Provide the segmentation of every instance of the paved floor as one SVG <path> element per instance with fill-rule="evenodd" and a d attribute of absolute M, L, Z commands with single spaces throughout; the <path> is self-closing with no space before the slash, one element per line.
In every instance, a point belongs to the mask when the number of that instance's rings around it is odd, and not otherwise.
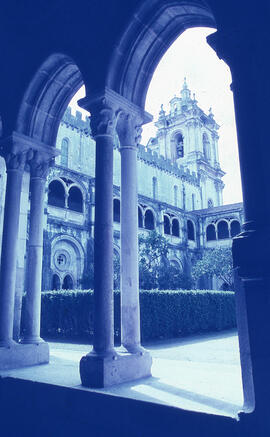
<path fill-rule="evenodd" d="M 211 334 L 167 341 L 147 345 L 147 349 L 150 350 L 153 358 L 152 377 L 129 383 L 125 383 L 114 387 L 93 391 L 108 393 L 119 396 L 128 397 L 175 406 L 188 410 L 198 411 L 227 416 L 236 417 L 243 403 L 238 341 L 237 333 L 233 330 L 217 334 Z M 51 360 L 50 364 L 9 371 L 2 371 L 1 375 L 19 378 L 88 390 L 81 386 L 78 366 L 81 356 L 90 350 L 91 346 L 78 344 L 50 342 Z"/>

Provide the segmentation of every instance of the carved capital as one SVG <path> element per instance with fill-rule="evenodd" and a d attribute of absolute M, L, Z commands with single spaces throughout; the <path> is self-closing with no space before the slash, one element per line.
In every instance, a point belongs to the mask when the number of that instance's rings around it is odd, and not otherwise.
<path fill-rule="evenodd" d="M 137 117 L 127 113 L 120 111 L 118 115 L 117 130 L 120 142 L 121 147 L 132 147 L 130 146 L 137 147 L 140 143 L 141 139 L 142 127 L 141 128 L 142 123 L 140 119 Z"/>
<path fill-rule="evenodd" d="M 29 151 L 19 151 L 16 153 L 11 152 L 4 154 L 5 158 L 7 170 L 15 170 L 23 172 L 25 169 L 29 153 Z"/>
<path fill-rule="evenodd" d="M 116 121 L 116 117 L 115 110 L 106 97 L 102 97 L 89 104 L 89 109 L 91 112 L 91 116 L 90 121 L 92 133 L 94 138 L 99 135 L 107 135 L 114 136 L 115 132 Z"/>
<path fill-rule="evenodd" d="M 38 151 L 35 151 L 31 150 L 31 156 L 29 153 L 28 165 L 29 163 L 31 179 L 32 178 L 38 178 L 46 180 L 50 166 L 52 166 L 54 162 L 54 158 L 46 159 L 42 153 Z"/>

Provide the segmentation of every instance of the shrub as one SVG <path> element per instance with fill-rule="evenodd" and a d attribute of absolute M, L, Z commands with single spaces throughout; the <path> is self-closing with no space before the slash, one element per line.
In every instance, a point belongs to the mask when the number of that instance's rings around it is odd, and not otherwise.
<path fill-rule="evenodd" d="M 171 338 L 197 333 L 221 330 L 236 327 L 236 322 L 234 293 L 226 291 L 188 290 L 150 290 L 140 291 L 141 319 L 141 325 L 142 341 Z M 84 291 L 78 290 L 68 291 L 51 291 L 42 293 L 41 332 L 42 337 L 84 340 L 92 340 L 93 332 L 93 292 L 89 290 Z M 120 291 L 114 291 L 114 328 L 116 340 L 120 340 Z M 22 330 L 24 325 L 25 314 L 23 309 L 22 320 Z"/>

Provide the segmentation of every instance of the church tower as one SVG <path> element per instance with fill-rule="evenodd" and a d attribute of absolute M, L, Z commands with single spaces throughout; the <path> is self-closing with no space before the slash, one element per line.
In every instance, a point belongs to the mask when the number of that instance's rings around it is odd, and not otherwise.
<path fill-rule="evenodd" d="M 220 167 L 218 153 L 218 132 L 219 126 L 214 119 L 211 107 L 208 114 L 207 114 L 200 108 L 194 94 L 192 98 L 185 77 L 183 86 L 180 92 L 180 96 L 174 96 L 169 103 L 171 106 L 167 115 L 162 104 L 157 122 L 154 124 L 157 128 L 156 138 L 151 138 L 148 143 L 147 147 L 155 151 L 166 159 L 168 159 L 190 171 L 195 173 L 199 176 L 201 185 L 201 209 L 205 208 L 223 205 L 222 192 L 224 185 L 221 179 L 225 174 Z"/>

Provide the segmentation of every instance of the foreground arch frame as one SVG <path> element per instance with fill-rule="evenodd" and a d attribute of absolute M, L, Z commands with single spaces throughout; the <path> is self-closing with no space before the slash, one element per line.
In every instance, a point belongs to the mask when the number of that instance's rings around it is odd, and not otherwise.
<path fill-rule="evenodd" d="M 270 204 L 263 200 L 269 197 L 265 182 L 269 173 L 269 161 L 266 157 L 265 145 L 268 141 L 268 131 L 264 126 L 268 125 L 268 109 L 265 103 L 269 101 L 268 70 L 261 68 L 268 55 L 269 36 L 263 25 L 252 32 L 254 24 L 254 10 L 245 2 L 245 18 L 231 2 L 216 2 L 209 0 L 217 21 L 218 32 L 209 38 L 210 43 L 230 67 L 232 72 L 244 196 L 244 205 L 246 220 L 243 232 L 233 240 L 233 253 L 236 275 L 239 279 L 237 293 L 239 332 L 245 400 L 245 411 L 253 411 L 251 422 L 270 430 L 266 399 L 266 395 L 270 390 L 269 374 L 270 356 L 268 337 L 270 332 L 269 309 L 269 285 L 268 265 L 269 245 L 265 244 L 265 232 L 269 237 Z M 126 30 L 112 53 L 111 62 L 102 71 L 101 76 L 107 78 L 102 87 L 93 88 L 93 92 L 82 104 L 94 114 L 93 127 L 95 131 L 95 119 L 103 122 L 96 134 L 99 138 L 98 144 L 110 160 L 111 142 L 103 137 L 112 137 L 111 128 L 115 129 L 120 119 L 117 112 L 120 108 L 126 114 L 132 114 L 133 123 L 122 115 L 128 124 L 130 136 L 125 136 L 120 122 L 118 127 L 122 132 L 122 147 L 126 146 L 127 157 L 133 156 L 138 132 L 136 128 L 145 120 L 143 110 L 146 91 L 156 64 L 169 45 L 185 28 L 198 25 L 214 26 L 213 17 L 206 2 L 172 2 L 155 0 L 135 9 L 133 17 L 126 21 Z M 20 191 L 21 175 L 25 169 L 24 164 L 32 162 L 32 176 L 43 179 L 35 173 L 37 160 L 33 159 L 38 152 L 46 165 L 54 155 L 52 151 L 57 130 L 57 120 L 76 87 L 80 86 L 82 79 L 73 62 L 68 63 L 74 74 L 74 88 L 69 81 L 60 81 L 60 86 L 54 84 L 60 93 L 58 99 L 53 87 L 50 93 L 46 92 L 56 71 L 60 72 L 64 55 L 59 55 L 59 71 L 54 60 L 50 72 L 44 75 L 39 71 L 35 87 L 30 87 L 26 93 L 12 134 L 1 141 L 10 173 L 7 194 L 8 203 L 14 198 L 16 210 L 6 209 L 4 247 L 10 250 L 13 242 L 15 248 L 18 224 L 17 215 L 19 200 L 15 193 Z M 112 226 L 109 219 L 112 209 L 110 183 L 107 179 L 105 196 L 97 192 L 98 207 L 101 218 L 101 211 L 107 211 L 105 225 Z M 9 324 L 12 317 L 12 301 L 6 304 L 7 293 L 3 296 L 3 291 L 8 281 L 1 276 L 1 321 Z M 266 22 L 268 16 L 266 2 L 261 1 L 257 11 L 262 24 Z M 2 264 L 2 268 L 15 272 L 12 262 L 15 252 L 8 252 L 9 266 Z M 262 109 L 259 116 L 247 110 L 251 101 Z M 110 249 L 106 261 L 109 283 L 111 254 Z M 90 82 L 91 73 L 84 67 L 84 80 Z M 179 21 L 179 7 L 186 14 L 184 20 Z M 256 147 L 257 159 L 254 163 L 254 143 Z M 101 152 L 96 162 L 102 164 Z M 133 158 L 123 158 L 126 164 Z M 255 126 L 251 132 L 247 127 L 251 125 Z M 33 211 L 33 221 L 38 219 Z M 11 225 L 6 225 L 11 216 Z M 100 174 L 100 185 L 104 175 Z M 255 132 L 261 132 L 258 139 Z M 252 52 L 252 64 L 249 60 Z M 40 193 L 43 188 L 40 181 Z M 36 123 L 39 118 L 42 124 Z M 100 271 L 104 271 L 105 263 Z"/>

